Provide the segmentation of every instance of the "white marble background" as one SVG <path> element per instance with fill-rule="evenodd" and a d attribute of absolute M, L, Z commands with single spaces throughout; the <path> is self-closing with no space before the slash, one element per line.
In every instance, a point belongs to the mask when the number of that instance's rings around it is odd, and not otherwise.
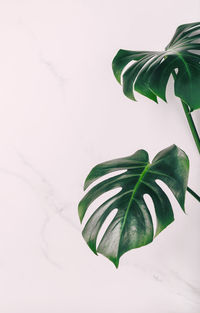
<path fill-rule="evenodd" d="M 83 195 L 82 186 L 85 178 L 92 166 L 103 161 L 131 154 L 141 148 L 148 150 L 151 158 L 160 150 L 174 143 L 187 152 L 191 161 L 190 186 L 199 192 L 199 156 L 193 143 L 179 100 L 173 96 L 172 82 L 168 91 L 169 104 L 160 101 L 156 104 L 138 95 L 138 102 L 133 103 L 124 96 L 112 73 L 111 66 L 112 59 L 119 48 L 138 50 L 162 50 L 169 41 L 178 25 L 200 20 L 200 0 L 137 1 L 133 0 L 65 0 L 61 1 L 33 0 L 1 0 L 0 5 L 0 152 L 0 313 L 7 313 L 87 313 L 134 313 L 200 313 L 200 256 L 199 235 L 200 205 L 188 193 L 186 201 L 187 215 L 183 214 L 176 201 L 172 199 L 176 220 L 149 246 L 130 252 L 123 256 L 118 271 L 108 260 L 101 256 L 96 257 L 89 249 L 81 237 L 81 227 L 78 220 L 77 205 Z M 199 125 L 200 115 L 197 111 L 193 116 Z"/>

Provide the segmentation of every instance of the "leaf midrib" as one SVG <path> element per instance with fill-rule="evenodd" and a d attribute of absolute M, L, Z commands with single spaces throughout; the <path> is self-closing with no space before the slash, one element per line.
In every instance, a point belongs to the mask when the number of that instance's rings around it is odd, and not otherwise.
<path fill-rule="evenodd" d="M 144 177 L 147 173 L 151 165 L 149 162 L 145 167 L 141 174 L 140 175 L 140 176 L 132 192 L 132 194 L 126 210 L 121 229 L 120 236 L 118 252 L 118 259 L 119 257 L 119 253 L 120 243 L 122 236 L 123 231 L 126 223 L 129 211 L 132 203 L 134 199 L 134 197 L 138 189 L 139 188 Z"/>

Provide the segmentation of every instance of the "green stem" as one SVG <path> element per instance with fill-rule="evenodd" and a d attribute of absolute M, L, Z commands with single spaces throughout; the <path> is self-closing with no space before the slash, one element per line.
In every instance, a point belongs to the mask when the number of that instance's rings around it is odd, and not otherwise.
<path fill-rule="evenodd" d="M 181 100 L 184 111 L 190 128 L 191 132 L 197 148 L 200 154 L 200 139 L 196 128 L 190 111 L 188 105 L 182 100 Z M 176 75 L 175 71 L 172 71 L 172 73 L 174 80 L 176 79 Z"/>
<path fill-rule="evenodd" d="M 191 113 L 189 109 L 189 106 L 182 100 L 181 100 L 184 111 L 190 128 L 191 132 L 197 148 L 200 154 L 200 140 L 199 135 L 198 133 L 192 117 Z M 187 187 L 187 191 L 198 201 L 200 202 L 200 196 L 197 195 L 191 188 Z M 174 80 L 176 79 L 176 74 L 174 70 L 172 73 Z"/>
<path fill-rule="evenodd" d="M 187 187 L 187 191 L 194 197 L 196 198 L 196 200 L 200 202 L 200 196 L 197 195 L 191 188 Z"/>
<path fill-rule="evenodd" d="M 188 121 L 189 126 L 193 137 L 196 144 L 196 146 L 200 154 L 200 139 L 196 128 L 194 122 L 192 118 L 191 113 L 187 104 L 182 100 L 181 99 L 182 104 L 186 117 Z"/>

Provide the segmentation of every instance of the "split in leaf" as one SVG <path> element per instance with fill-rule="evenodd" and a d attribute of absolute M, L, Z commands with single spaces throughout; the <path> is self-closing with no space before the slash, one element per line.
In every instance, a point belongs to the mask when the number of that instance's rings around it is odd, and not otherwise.
<path fill-rule="evenodd" d="M 121 187 L 120 191 L 98 207 L 87 222 L 83 230 L 83 236 L 89 246 L 95 254 L 99 253 L 105 256 L 109 259 L 118 267 L 120 257 L 129 250 L 149 244 L 154 239 L 154 230 L 151 216 L 143 195 L 148 194 L 152 199 L 154 204 L 157 222 L 157 226 L 155 236 L 168 226 L 174 219 L 173 211 L 169 199 L 165 193 L 155 181 L 160 180 L 168 186 L 184 211 L 185 194 L 187 186 L 189 167 L 189 161 L 187 156 L 181 149 L 173 145 L 158 153 L 150 164 L 148 154 L 145 150 L 139 150 L 133 155 L 99 164 L 93 168 L 86 179 L 84 189 L 86 189 L 96 180 L 105 175 L 116 171 L 116 176 L 108 178 L 91 188 L 80 202 L 78 207 L 80 220 L 82 221 L 87 210 L 91 203 L 97 198 L 108 191 Z M 97 237 L 104 222 L 109 215 L 116 208 L 117 212 L 105 232 L 98 246 L 96 245 Z M 124 172 L 117 175 L 118 170 L 127 170 Z"/>
<path fill-rule="evenodd" d="M 189 106 L 191 111 L 200 108 L 200 55 L 198 54 L 200 50 L 200 22 L 180 25 L 177 29 L 171 41 L 163 52 L 155 51 L 137 51 L 119 50 L 114 59 L 112 65 L 114 74 L 118 82 L 122 84 L 124 94 L 131 99 L 135 100 L 134 94 L 133 90 L 157 102 L 157 97 L 159 97 L 165 101 L 166 101 L 166 88 L 170 75 L 176 73 L 174 76 L 174 87 L 175 95 L 183 101 Z M 135 61 L 132 65 L 131 61 Z M 126 67 L 131 62 L 130 66 Z"/>

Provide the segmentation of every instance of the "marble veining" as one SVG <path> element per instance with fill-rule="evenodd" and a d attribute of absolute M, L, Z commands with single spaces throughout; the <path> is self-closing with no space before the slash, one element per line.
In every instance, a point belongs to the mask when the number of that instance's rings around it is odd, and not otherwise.
<path fill-rule="evenodd" d="M 189 22 L 188 11 L 192 20 L 198 19 L 199 5 L 196 0 L 186 2 L 170 0 L 161 4 L 156 0 L 147 3 L 126 0 L 122 3 L 118 1 L 46 1 L 10 1 L 0 3 L 0 35 L 2 47 L 0 54 L 0 183 L 1 187 L 0 204 L 0 290 L 1 296 L 0 313 L 67 313 L 135 312 L 174 313 L 200 313 L 199 228 L 200 208 L 192 197 L 186 197 L 187 216 L 181 213 L 174 198 L 171 203 L 175 209 L 175 222 L 155 240 L 154 244 L 128 253 L 124 256 L 118 270 L 104 257 L 94 255 L 83 240 L 77 210 L 78 202 L 83 195 L 83 182 L 91 167 L 104 160 L 130 154 L 141 147 L 153 154 L 174 142 L 187 151 L 191 161 L 190 184 L 197 191 L 199 186 L 199 157 L 186 130 L 180 107 L 169 92 L 170 105 L 163 103 L 155 104 L 138 96 L 136 105 L 125 99 L 112 75 L 111 61 L 118 48 L 149 49 L 165 45 L 177 25 L 177 11 L 179 22 Z M 141 120 L 146 130 L 141 129 Z"/>

